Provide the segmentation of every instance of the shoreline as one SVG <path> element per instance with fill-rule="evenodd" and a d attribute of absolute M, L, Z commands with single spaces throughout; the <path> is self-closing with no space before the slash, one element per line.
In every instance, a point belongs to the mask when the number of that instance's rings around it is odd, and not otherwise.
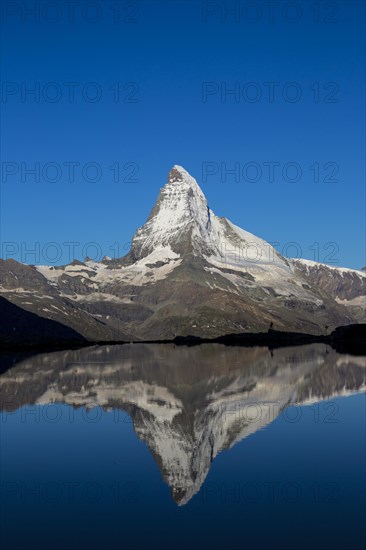
<path fill-rule="evenodd" d="M 341 353 L 351 353 L 357 355 L 366 355 L 366 324 L 356 324 L 339 327 L 328 335 L 315 335 L 303 333 L 278 331 L 271 329 L 267 332 L 253 333 L 234 333 L 212 338 L 202 338 L 194 336 L 177 336 L 173 339 L 153 340 L 111 341 L 90 341 L 85 339 L 66 341 L 23 343 L 25 342 L 0 342 L 0 352 L 55 351 L 84 348 L 92 346 L 138 344 L 173 344 L 179 346 L 194 346 L 204 344 L 221 344 L 227 346 L 252 347 L 262 346 L 272 349 L 284 347 L 322 343 L 330 346 Z"/>

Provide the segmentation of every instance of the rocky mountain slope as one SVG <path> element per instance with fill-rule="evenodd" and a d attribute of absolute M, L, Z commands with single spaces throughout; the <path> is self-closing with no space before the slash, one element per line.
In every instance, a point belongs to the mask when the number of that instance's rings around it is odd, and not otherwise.
<path fill-rule="evenodd" d="M 365 313 L 366 307 L 365 282 L 365 277 L 361 274 L 365 273 L 365 269 L 358 271 L 345 268 L 340 268 L 306 260 L 293 260 L 294 265 L 304 273 L 308 280 L 332 296 L 339 303 L 346 306 L 349 312 L 360 322 L 365 322 L 366 317 Z"/>
<path fill-rule="evenodd" d="M 9 365 L 5 355 L 0 356 L 0 399 L 2 411 L 13 411 L 24 405 L 56 403 L 66 404 L 76 407 L 101 407 L 105 410 L 127 411 L 132 420 L 137 436 L 147 444 L 177 504 L 186 504 L 200 489 L 216 456 L 269 424 L 291 404 L 309 404 L 329 398 L 365 390 L 365 358 L 338 354 L 323 344 L 279 349 L 271 352 L 266 347 L 246 349 L 210 344 L 193 348 L 154 344 L 129 344 L 121 346 L 96 346 L 75 351 L 65 351 L 18 358 L 15 364 Z M 330 416 L 336 409 L 328 404 L 326 414 Z M 114 416 L 126 422 L 123 414 Z"/>
<path fill-rule="evenodd" d="M 119 259 L 105 259 L 101 262 L 77 261 L 58 267 L 21 265 L 13 260 L 0 261 L 0 292 L 3 297 L 20 307 L 69 326 L 90 340 L 170 339 L 177 335 L 212 337 L 227 333 L 264 331 L 273 323 L 274 329 L 319 334 L 336 327 L 365 320 L 366 272 L 337 268 L 300 260 L 292 261 L 280 255 L 270 244 L 238 227 L 225 218 L 216 216 L 208 206 L 205 196 L 195 180 L 181 166 L 174 166 L 146 223 L 136 231 L 129 254 Z"/>
<path fill-rule="evenodd" d="M 63 347 L 70 346 L 79 346 L 88 343 L 85 339 L 73 329 L 56 321 L 42 317 L 34 313 L 27 311 L 0 297 L 0 316 L 5 322 L 0 323 L 0 341 L 3 346 L 8 347 L 15 347 L 21 343 L 25 347 L 43 346 L 41 345 L 53 346 L 62 345 Z"/>

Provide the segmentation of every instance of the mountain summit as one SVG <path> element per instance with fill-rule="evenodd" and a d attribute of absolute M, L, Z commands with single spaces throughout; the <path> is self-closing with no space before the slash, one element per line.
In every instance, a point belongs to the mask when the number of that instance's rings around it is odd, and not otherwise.
<path fill-rule="evenodd" d="M 132 241 L 133 261 L 137 260 L 155 252 L 160 248 L 167 252 L 166 248 L 171 248 L 173 260 L 178 255 L 183 256 L 189 254 L 194 256 L 234 265 L 243 264 L 251 265 L 270 262 L 288 269 L 288 263 L 269 244 L 250 233 L 244 231 L 225 218 L 220 218 L 208 207 L 207 200 L 197 182 L 183 167 L 175 165 L 168 174 L 168 181 L 162 189 L 145 225 L 138 229 Z"/>
<path fill-rule="evenodd" d="M 210 232 L 210 213 L 205 196 L 194 178 L 181 166 L 175 165 L 168 174 L 168 181 L 161 190 L 156 203 L 151 212 L 146 224 L 137 231 L 133 239 L 132 247 L 135 259 L 147 256 L 159 247 L 170 247 L 174 253 L 194 252 L 195 244 L 208 243 Z"/>
<path fill-rule="evenodd" d="M 366 273 L 303 260 L 291 260 L 282 256 L 267 242 L 240 228 L 225 218 L 214 214 L 196 180 L 182 166 L 174 165 L 145 224 L 136 231 L 129 254 L 119 259 L 104 258 L 100 263 L 89 260 L 56 267 L 23 265 L 13 260 L 0 261 L 0 295 L 18 307 L 63 324 L 92 340 L 129 339 L 166 339 L 181 335 L 211 337 L 229 333 L 266 331 L 270 327 L 281 330 L 319 334 L 338 326 L 365 321 Z"/>

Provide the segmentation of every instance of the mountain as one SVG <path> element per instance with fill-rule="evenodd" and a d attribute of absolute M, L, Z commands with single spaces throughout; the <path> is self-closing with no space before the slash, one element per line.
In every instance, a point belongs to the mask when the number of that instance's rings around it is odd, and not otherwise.
<path fill-rule="evenodd" d="M 11 260 L 0 261 L 0 290 L 3 297 L 21 308 L 69 326 L 86 338 L 94 340 L 168 339 L 178 335 L 213 337 L 228 333 L 265 331 L 271 326 L 278 330 L 319 334 L 338 326 L 365 321 L 366 272 L 362 271 L 329 267 L 323 264 L 301 260 L 290 260 L 280 255 L 270 244 L 238 227 L 227 219 L 214 214 L 197 182 L 181 166 L 173 166 L 145 225 L 136 230 L 129 253 L 123 258 L 81 262 L 76 260 L 65 266 L 27 266 Z"/>
<path fill-rule="evenodd" d="M 45 318 L 25 310 L 6 300 L 0 296 L 0 318 L 7 321 L 0 324 L 0 342 L 9 347 L 17 345 L 20 341 L 25 346 L 41 346 L 45 345 L 50 346 L 62 344 L 63 347 L 68 346 L 82 345 L 88 343 L 85 339 L 73 329 L 56 321 Z"/>
<path fill-rule="evenodd" d="M 339 303 L 345 305 L 354 318 L 360 322 L 364 322 L 365 318 L 366 299 L 365 292 L 365 278 L 363 275 L 365 268 L 360 271 L 353 270 L 345 268 L 339 268 L 307 260 L 294 260 L 293 262 L 296 267 L 301 270 L 311 283 L 317 286 L 329 294 Z"/>
<path fill-rule="evenodd" d="M 113 409 L 115 421 L 125 422 L 126 418 L 117 411 L 126 411 L 130 416 L 137 436 L 147 444 L 177 504 L 184 505 L 200 490 L 216 456 L 269 424 L 291 404 L 310 404 L 337 396 L 347 395 L 365 390 L 365 358 L 339 354 L 323 344 L 279 349 L 272 351 L 264 347 L 247 349 L 211 344 L 193 348 L 154 344 L 129 344 L 121 346 L 94 346 L 80 350 L 49 353 L 28 357 L 20 356 L 12 366 L 2 354 L 0 358 L 0 396 L 1 410 L 10 412 L 27 405 L 65 404 L 75 407 L 100 407 L 107 411 Z M 328 400 L 327 408 L 318 410 L 332 421 L 335 408 Z"/>

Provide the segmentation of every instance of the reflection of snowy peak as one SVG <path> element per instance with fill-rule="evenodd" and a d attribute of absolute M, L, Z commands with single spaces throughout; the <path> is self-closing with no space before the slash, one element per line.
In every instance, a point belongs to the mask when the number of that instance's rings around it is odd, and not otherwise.
<path fill-rule="evenodd" d="M 216 216 L 208 206 L 205 196 L 194 178 L 178 165 L 172 168 L 147 221 L 135 234 L 130 251 L 124 258 L 76 261 L 64 266 L 27 266 L 11 260 L 0 262 L 0 293 L 8 301 L 39 316 L 59 322 L 93 340 L 167 339 L 179 335 L 212 337 L 227 333 L 266 331 L 270 325 L 279 330 L 320 334 L 339 326 L 363 321 L 365 316 L 366 272 L 328 267 L 318 263 L 285 259 L 268 243 L 238 227 L 225 218 Z"/>
<path fill-rule="evenodd" d="M 227 449 L 272 422 L 288 404 L 313 402 L 333 396 L 347 394 L 365 389 L 365 358 L 340 355 L 323 345 L 281 349 L 271 352 L 266 348 L 243 349 L 216 345 L 204 345 L 192 348 L 152 345 L 124 345 L 45 354 L 23 360 L 0 376 L 0 400 L 4 408 L 16 408 L 25 404 L 58 402 L 78 406 L 113 408 L 127 411 L 131 416 L 137 435 L 147 444 L 155 459 L 178 504 L 185 504 L 197 493 L 208 474 L 212 461 L 222 450 Z"/>

